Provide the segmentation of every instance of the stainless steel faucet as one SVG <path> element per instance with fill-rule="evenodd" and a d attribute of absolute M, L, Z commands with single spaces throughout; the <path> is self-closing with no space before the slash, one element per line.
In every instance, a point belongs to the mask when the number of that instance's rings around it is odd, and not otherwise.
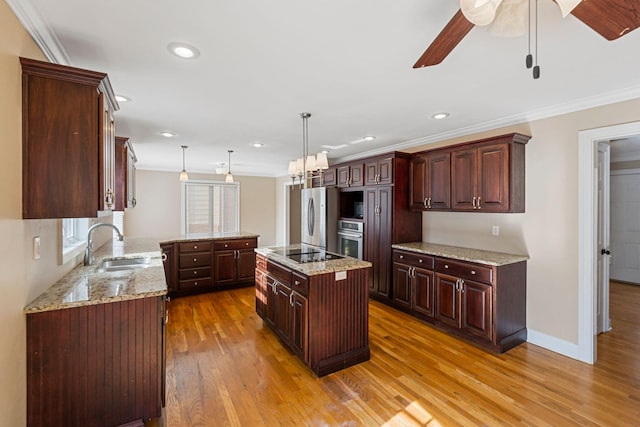
<path fill-rule="evenodd" d="M 92 245 L 91 234 L 93 230 L 99 227 L 103 226 L 107 226 L 113 228 L 117 232 L 119 241 L 123 241 L 124 237 L 116 226 L 112 224 L 108 223 L 97 223 L 89 228 L 87 232 L 87 242 L 84 257 L 84 266 L 94 265 L 95 259 Z"/>

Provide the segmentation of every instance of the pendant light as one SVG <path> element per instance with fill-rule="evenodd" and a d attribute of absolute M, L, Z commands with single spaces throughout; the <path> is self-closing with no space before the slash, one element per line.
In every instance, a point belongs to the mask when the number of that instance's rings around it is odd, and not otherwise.
<path fill-rule="evenodd" d="M 185 167 L 185 149 L 189 147 L 187 146 L 183 145 L 181 146 L 183 153 L 183 168 L 180 174 L 179 180 L 182 181 L 188 181 L 189 177 Z"/>
<path fill-rule="evenodd" d="M 228 150 L 229 161 L 228 166 L 228 172 L 225 178 L 225 182 L 230 183 L 234 182 L 233 177 L 230 170 L 231 163 L 230 156 L 231 158 L 231 153 L 233 153 L 233 150 Z"/>

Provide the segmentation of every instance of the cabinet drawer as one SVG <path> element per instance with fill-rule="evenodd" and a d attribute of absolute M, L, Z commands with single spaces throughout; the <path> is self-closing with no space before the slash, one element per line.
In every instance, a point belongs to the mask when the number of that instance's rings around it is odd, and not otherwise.
<path fill-rule="evenodd" d="M 211 250 L 211 242 L 195 241 L 196 242 L 180 243 L 179 246 L 179 253 L 192 252 L 205 252 Z"/>
<path fill-rule="evenodd" d="M 201 288 L 209 288 L 213 286 L 213 282 L 211 277 L 202 278 L 187 280 L 180 280 L 179 282 L 181 290 L 193 290 Z"/>
<path fill-rule="evenodd" d="M 309 285 L 308 282 L 308 278 L 299 274 L 293 271 L 292 274 L 291 289 L 296 292 L 304 296 L 308 296 L 308 289 Z"/>
<path fill-rule="evenodd" d="M 446 259 L 436 259 L 435 264 L 435 270 L 439 272 L 464 279 L 472 280 L 489 284 L 492 284 L 492 269 L 489 267 Z"/>
<path fill-rule="evenodd" d="M 292 272 L 290 270 L 270 261 L 267 265 L 267 270 L 269 274 L 277 280 L 290 287 L 291 282 L 291 278 Z"/>
<path fill-rule="evenodd" d="M 218 241 L 214 242 L 214 250 L 218 251 L 221 250 L 233 250 L 249 248 L 253 248 L 257 247 L 257 239 L 252 238 L 250 239 L 236 239 L 232 240 Z"/>
<path fill-rule="evenodd" d="M 211 267 L 198 267 L 200 268 L 182 269 L 179 271 L 180 280 L 193 279 L 205 277 L 211 277 Z"/>
<path fill-rule="evenodd" d="M 434 257 L 429 255 L 403 251 L 394 250 L 393 255 L 393 262 L 399 262 L 431 270 L 435 269 L 434 268 Z"/>
<path fill-rule="evenodd" d="M 179 268 L 184 269 L 184 268 L 201 267 L 211 267 L 211 253 L 200 253 L 181 254 L 179 258 Z"/>
<path fill-rule="evenodd" d="M 256 268 L 266 272 L 267 270 L 267 259 L 264 257 L 260 255 L 257 255 L 256 258 Z"/>

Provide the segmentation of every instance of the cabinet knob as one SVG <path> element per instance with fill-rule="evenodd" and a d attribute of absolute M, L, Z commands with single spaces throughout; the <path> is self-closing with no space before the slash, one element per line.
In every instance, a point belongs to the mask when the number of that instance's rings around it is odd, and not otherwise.
<path fill-rule="evenodd" d="M 300 282 L 297 280 L 294 281 L 295 285 L 300 285 Z"/>
<path fill-rule="evenodd" d="M 197 258 L 194 258 L 193 261 L 196 262 L 197 262 Z"/>
<path fill-rule="evenodd" d="M 445 269 L 448 269 L 449 267 L 446 263 L 444 266 Z"/>
<path fill-rule="evenodd" d="M 419 263 L 423 263 L 423 260 L 421 259 L 419 259 Z"/>
<path fill-rule="evenodd" d="M 197 271 L 193 271 L 193 274 L 196 275 L 197 275 Z"/>
<path fill-rule="evenodd" d="M 477 272 L 473 270 L 472 269 L 470 273 L 473 275 L 477 274 L 475 273 Z"/>
<path fill-rule="evenodd" d="M 194 286 L 197 286 L 198 284 L 197 280 L 195 283 L 194 281 Z"/>
<path fill-rule="evenodd" d="M 229 247 L 228 246 L 228 244 L 225 244 L 225 248 Z"/>
<path fill-rule="evenodd" d="M 199 247 L 196 245 L 194 245 L 193 248 L 196 249 Z"/>
<path fill-rule="evenodd" d="M 404 256 L 402 255 L 399 256 L 400 259 L 404 259 Z"/>
<path fill-rule="evenodd" d="M 246 241 L 245 246 L 249 246 L 249 243 L 247 242 Z"/>

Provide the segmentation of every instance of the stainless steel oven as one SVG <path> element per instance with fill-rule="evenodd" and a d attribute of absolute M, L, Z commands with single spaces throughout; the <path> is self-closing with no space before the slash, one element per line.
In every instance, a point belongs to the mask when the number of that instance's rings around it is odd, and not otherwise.
<path fill-rule="evenodd" d="M 363 241 L 363 229 L 364 225 L 362 222 L 345 220 L 339 220 L 337 232 L 338 238 L 338 249 L 339 253 L 351 257 L 361 259 L 363 258 L 363 250 L 364 246 Z"/>

